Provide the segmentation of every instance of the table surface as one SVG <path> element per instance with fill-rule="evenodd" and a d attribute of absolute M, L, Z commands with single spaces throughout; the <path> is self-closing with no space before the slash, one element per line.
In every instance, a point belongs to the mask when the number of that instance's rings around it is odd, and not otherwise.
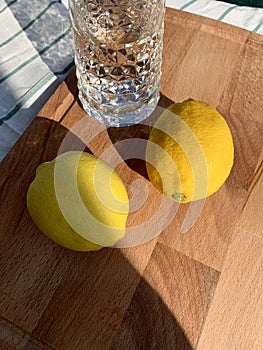
<path fill-rule="evenodd" d="M 196 349 L 201 350 L 260 349 L 263 342 L 261 328 L 263 317 L 262 275 L 263 258 L 262 195 L 263 73 L 263 37 L 245 30 L 209 19 L 167 8 L 165 20 L 163 67 L 159 110 L 176 101 L 192 98 L 205 101 L 216 107 L 225 117 L 233 134 L 235 149 L 235 162 L 230 176 L 218 192 L 203 202 L 180 206 L 164 199 L 145 178 L 145 165 L 142 160 L 130 159 L 134 139 L 146 140 L 149 134 L 151 119 L 143 125 L 121 128 L 107 128 L 85 115 L 78 102 L 74 71 L 61 85 L 3 161 L 0 168 L 0 207 L 2 219 L 0 223 L 0 349 L 137 349 Z M 34 177 L 36 168 L 41 162 L 53 159 L 59 151 L 86 148 L 97 156 L 105 156 L 107 150 L 125 160 L 116 168 L 128 188 L 132 203 L 132 191 L 147 194 L 138 208 L 130 212 L 127 225 L 130 229 L 140 226 L 150 241 L 135 247 L 117 249 L 107 248 L 97 252 L 83 253 L 72 252 L 57 245 L 41 234 L 29 217 L 25 199 L 28 186 Z M 127 139 L 131 142 L 117 143 Z"/>

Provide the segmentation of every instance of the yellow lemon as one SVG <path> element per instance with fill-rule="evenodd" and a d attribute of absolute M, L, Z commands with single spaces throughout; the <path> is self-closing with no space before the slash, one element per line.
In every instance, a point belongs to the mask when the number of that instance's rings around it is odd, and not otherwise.
<path fill-rule="evenodd" d="M 76 151 L 71 151 L 58 156 L 52 161 L 41 164 L 37 169 L 35 178 L 29 187 L 27 194 L 27 207 L 34 222 L 43 233 L 59 244 L 72 250 L 83 251 L 97 250 L 105 246 L 111 246 L 124 236 L 129 204 L 127 192 L 121 179 L 115 171 L 104 161 L 88 153 Z"/>
<path fill-rule="evenodd" d="M 183 102 L 171 105 L 158 119 L 151 132 L 147 143 L 146 156 L 147 173 L 151 182 L 161 191 L 167 196 L 184 203 L 205 198 L 216 192 L 226 180 L 232 168 L 234 156 L 234 149 L 232 137 L 230 130 L 224 118 L 210 105 L 204 102 L 189 99 Z"/>

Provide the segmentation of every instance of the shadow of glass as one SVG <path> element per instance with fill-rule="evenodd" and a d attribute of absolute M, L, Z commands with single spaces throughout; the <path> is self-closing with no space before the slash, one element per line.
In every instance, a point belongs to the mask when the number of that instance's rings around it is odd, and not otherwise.
<path fill-rule="evenodd" d="M 155 241 L 137 247 L 122 249 L 105 248 L 99 251 L 83 253 L 70 251 L 59 246 L 44 236 L 33 223 L 25 207 L 27 189 L 37 167 L 41 162 L 53 159 L 59 149 L 61 143 L 69 131 L 58 123 L 44 118 L 36 118 L 25 133 L 14 147 L 12 152 L 1 166 L 6 172 L 8 178 L 0 189 L 0 203 L 8 203 L 8 210 L 2 210 L 2 220 L 5 224 L 2 228 L 1 240 L 0 291 L 5 290 L 5 298 L 0 298 L 0 315 L 16 326 L 8 330 L 9 324 L 0 327 L 1 342 L 15 349 L 42 349 L 37 345 L 44 342 L 45 349 L 49 349 L 47 344 L 60 349 L 127 349 L 131 350 L 144 349 L 191 349 L 191 345 L 179 323 L 158 294 L 143 276 L 143 271 L 150 260 Z M 73 135 L 69 150 L 83 149 L 83 142 Z M 8 165 L 11 161 L 15 162 L 7 173 Z M 14 213 L 10 222 L 10 212 Z M 11 171 L 15 165 L 16 171 Z M 19 158 L 13 155 L 19 154 Z"/>
<path fill-rule="evenodd" d="M 167 107 L 174 103 L 174 102 L 161 93 L 157 108 L 154 111 L 147 119 L 138 124 L 120 128 L 115 127 L 111 127 L 107 128 L 107 131 L 112 143 L 122 158 L 131 169 L 148 179 L 146 168 L 145 158 L 146 148 L 146 142 L 138 142 L 138 140 L 148 140 L 152 127 L 156 121 L 160 116 Z M 132 157 L 132 154 L 140 154 L 140 159 Z M 119 142 L 124 140 L 129 140 L 129 142 Z"/>

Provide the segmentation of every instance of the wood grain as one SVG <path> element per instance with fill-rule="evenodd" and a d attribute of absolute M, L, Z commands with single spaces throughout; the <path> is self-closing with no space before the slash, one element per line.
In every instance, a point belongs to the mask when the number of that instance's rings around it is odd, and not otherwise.
<path fill-rule="evenodd" d="M 195 347 L 204 321 L 217 284 L 220 273 L 217 271 L 177 252 L 173 249 L 158 243 L 151 257 L 141 280 L 135 292 L 132 300 L 117 334 L 112 349 L 161 349 L 173 350 L 191 349 Z M 191 288 L 194 284 L 195 288 Z"/>
<path fill-rule="evenodd" d="M 239 226 L 245 230 L 257 235 L 263 237 L 263 219 L 262 221 L 263 213 L 262 199 L 263 189 L 263 151 L 262 151 L 252 180 L 250 184 L 248 192 L 246 201 L 244 205 L 242 213 L 238 222 L 238 226 Z"/>
<path fill-rule="evenodd" d="M 137 248 L 131 248 L 131 251 L 125 251 L 126 255 L 122 254 L 119 249 L 104 249 L 96 253 L 80 254 L 75 254 L 75 259 L 71 263 L 64 278 L 44 313 L 33 333 L 35 335 L 54 345 L 60 349 L 96 349 L 109 348 L 115 333 L 119 327 L 124 313 L 130 302 L 140 278 L 143 269 L 148 261 L 154 246 L 156 242 L 153 241 L 144 246 Z M 129 256 L 136 261 L 142 271 L 137 271 L 125 256 Z M 135 259 L 134 254 L 136 254 L 137 259 Z"/>
<path fill-rule="evenodd" d="M 262 321 L 261 307 L 262 297 L 262 182 L 263 98 L 263 37 L 229 25 L 180 11 L 166 9 L 164 47 L 161 89 L 162 93 L 158 108 L 143 124 L 122 128 L 108 128 L 88 117 L 79 104 L 74 70 L 54 94 L 0 165 L 0 350 L 18 349 L 23 345 L 25 349 L 98 350 L 105 349 L 217 349 L 258 349 L 262 342 L 259 326 Z M 128 247 L 105 249 L 97 252 L 79 253 L 64 249 L 45 237 L 35 226 L 29 216 L 26 206 L 26 192 L 39 164 L 54 158 L 57 154 L 70 150 L 85 150 L 113 163 L 128 189 L 131 205 L 127 226 Z M 164 109 L 174 101 L 180 101 L 190 97 L 203 100 L 215 106 L 227 120 L 233 136 L 235 148 L 235 163 L 229 178 L 219 191 L 205 201 L 180 206 L 167 200 L 148 182 L 144 159 L 145 147 L 152 124 Z M 131 246 L 138 237 L 142 239 L 143 244 Z"/>
<path fill-rule="evenodd" d="M 229 30 L 224 30 L 223 26 L 213 21 L 198 17 L 193 20 L 183 13 L 179 13 L 175 16 L 173 11 L 167 10 L 166 23 L 165 30 L 167 34 L 164 38 L 164 45 L 162 86 L 162 93 L 174 101 L 182 101 L 186 99 L 191 98 L 204 101 L 213 105 L 217 106 L 225 89 L 232 77 L 233 68 L 238 65 L 243 46 L 247 39 L 248 32 L 242 32 L 234 27 Z"/>
<path fill-rule="evenodd" d="M 18 349 L 35 350 L 33 349 L 42 350 L 57 350 L 48 344 L 26 332 L 22 329 L 16 325 L 12 323 L 6 319 L 0 316 L 0 348 L 4 350 L 14 350 Z"/>
<path fill-rule="evenodd" d="M 242 350 L 249 349 L 258 350 L 262 349 L 263 339 L 262 327 L 263 313 L 263 276 L 262 272 L 263 260 L 263 243 L 262 238 L 252 235 L 245 231 L 237 229 L 236 236 L 228 251 L 217 289 L 196 350 L 202 350 L 211 349 L 215 350 L 228 349 L 237 349 Z"/>

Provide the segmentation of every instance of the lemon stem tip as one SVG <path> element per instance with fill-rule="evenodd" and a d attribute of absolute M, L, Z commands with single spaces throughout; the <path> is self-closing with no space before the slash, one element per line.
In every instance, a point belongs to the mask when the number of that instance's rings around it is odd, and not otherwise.
<path fill-rule="evenodd" d="M 173 195 L 172 193 L 172 198 L 177 201 L 182 201 L 186 198 L 185 197 L 183 193 L 174 193 Z"/>

